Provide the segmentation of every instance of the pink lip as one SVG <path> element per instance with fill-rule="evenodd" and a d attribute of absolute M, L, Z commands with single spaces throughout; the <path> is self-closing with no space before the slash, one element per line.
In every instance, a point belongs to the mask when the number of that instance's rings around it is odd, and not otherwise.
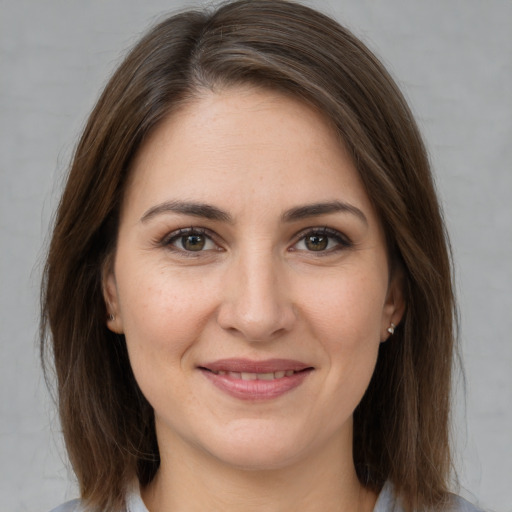
<path fill-rule="evenodd" d="M 233 358 L 215 361 L 199 366 L 204 376 L 218 388 L 233 397 L 244 400 L 267 400 L 279 397 L 299 386 L 312 371 L 312 367 L 298 361 L 282 359 L 272 359 L 261 361 L 256 361 L 245 359 L 237 359 Z M 259 374 L 263 373 L 288 372 L 292 370 L 294 374 L 270 380 L 245 380 L 240 377 L 226 374 L 219 374 L 214 372 L 249 373 Z"/>

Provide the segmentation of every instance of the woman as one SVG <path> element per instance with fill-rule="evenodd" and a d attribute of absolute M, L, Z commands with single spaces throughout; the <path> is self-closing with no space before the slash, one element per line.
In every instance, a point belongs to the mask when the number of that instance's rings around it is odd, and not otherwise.
<path fill-rule="evenodd" d="M 60 415 L 68 453 L 80 486 L 81 500 L 56 510 L 146 511 L 215 510 L 355 510 L 359 511 L 474 510 L 450 493 L 451 463 L 448 431 L 451 369 L 454 351 L 454 304 L 447 241 L 423 144 L 407 105 L 388 73 L 362 43 L 331 19 L 292 2 L 256 0 L 227 3 L 211 13 L 188 12 L 170 18 L 151 30 L 133 49 L 111 79 L 91 115 L 78 146 L 58 212 L 45 273 L 42 324 L 43 350 L 51 349 L 57 376 Z"/>

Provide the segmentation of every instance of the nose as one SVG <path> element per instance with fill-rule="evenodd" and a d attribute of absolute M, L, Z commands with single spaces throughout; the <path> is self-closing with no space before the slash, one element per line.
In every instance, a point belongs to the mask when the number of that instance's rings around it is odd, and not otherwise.
<path fill-rule="evenodd" d="M 291 330 L 296 320 L 296 313 L 290 295 L 282 262 L 277 261 L 270 252 L 261 252 L 248 255 L 241 255 L 228 270 L 222 294 L 222 301 L 218 311 L 217 321 L 222 328 L 234 334 L 244 337 L 247 341 L 254 342 L 270 341 Z"/>

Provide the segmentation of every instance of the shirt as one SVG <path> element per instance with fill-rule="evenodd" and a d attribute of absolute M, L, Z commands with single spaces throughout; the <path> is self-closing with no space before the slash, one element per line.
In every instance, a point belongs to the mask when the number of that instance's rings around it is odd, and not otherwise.
<path fill-rule="evenodd" d="M 395 496 L 393 485 L 388 481 L 384 486 L 379 495 L 376 503 L 373 512 L 405 512 L 400 503 L 399 498 Z M 126 498 L 126 512 L 149 512 L 141 498 L 139 486 L 137 484 L 128 490 Z M 471 504 L 458 496 L 454 496 L 453 504 L 448 508 L 442 512 L 483 512 Z M 75 500 L 62 504 L 50 512 L 87 512 L 81 505 L 80 500 Z"/>

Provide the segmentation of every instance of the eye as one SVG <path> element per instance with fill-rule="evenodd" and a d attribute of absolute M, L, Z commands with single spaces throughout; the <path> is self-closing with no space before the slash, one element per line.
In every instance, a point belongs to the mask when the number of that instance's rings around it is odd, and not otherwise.
<path fill-rule="evenodd" d="M 172 233 L 164 239 L 163 244 L 168 247 L 178 251 L 193 252 L 200 252 L 205 251 L 218 250 L 219 248 L 209 235 L 203 229 L 197 228 L 189 228 L 185 229 L 181 229 L 176 232 Z"/>
<path fill-rule="evenodd" d="M 300 234 L 300 239 L 293 246 L 292 250 L 297 250 L 311 252 L 332 252 L 344 249 L 352 245 L 350 241 L 346 236 L 334 229 L 323 227 L 325 228 L 311 229 Z"/>
<path fill-rule="evenodd" d="M 322 251 L 328 248 L 330 240 L 328 236 L 322 235 L 313 234 L 307 236 L 303 239 L 305 247 L 309 250 L 314 251 Z"/>

